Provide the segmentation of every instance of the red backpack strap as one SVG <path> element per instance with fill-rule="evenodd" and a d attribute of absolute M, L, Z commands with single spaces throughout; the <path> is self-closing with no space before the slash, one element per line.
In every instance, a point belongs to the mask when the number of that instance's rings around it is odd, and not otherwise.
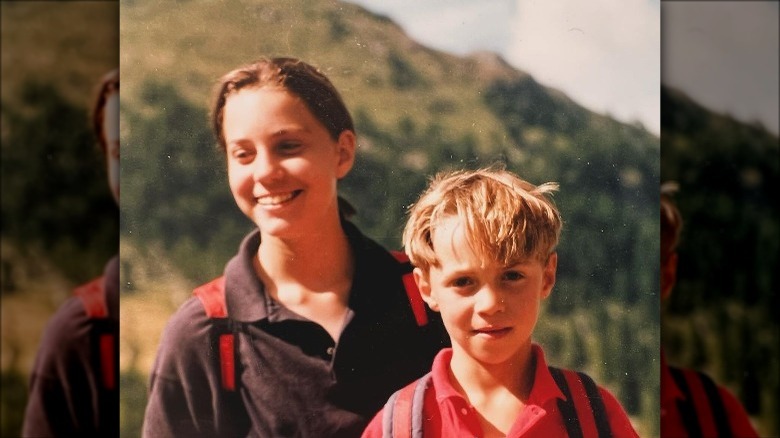
<path fill-rule="evenodd" d="M 75 288 L 73 293 L 80 298 L 86 312 L 89 317 L 99 319 L 108 317 L 108 308 L 105 293 L 105 278 L 101 276 Z"/>
<path fill-rule="evenodd" d="M 425 326 L 428 322 L 428 318 L 424 302 L 412 274 L 413 268 L 406 254 L 401 251 L 390 251 L 393 256 L 402 266 L 403 271 L 402 278 L 403 284 L 416 321 L 418 326 Z"/>
<path fill-rule="evenodd" d="M 202 304 L 206 313 L 209 318 L 227 318 L 227 310 L 225 294 L 225 279 L 223 275 L 209 282 L 194 289 L 193 294 L 198 297 Z"/>
<path fill-rule="evenodd" d="M 424 405 L 425 393 L 431 382 L 432 374 L 428 373 L 416 381 L 395 392 L 385 404 L 383 412 L 383 438 L 423 438 L 424 428 Z"/>
<path fill-rule="evenodd" d="M 105 284 L 105 277 L 101 276 L 75 288 L 74 293 L 81 301 L 87 315 L 90 319 L 106 319 L 109 315 L 107 303 Z M 97 333 L 98 350 L 97 353 L 101 378 L 101 382 L 104 388 L 111 390 L 116 388 L 116 333 Z"/>
<path fill-rule="evenodd" d="M 203 306 L 207 316 L 221 322 L 214 325 L 220 328 L 216 334 L 216 339 L 220 356 L 219 360 L 222 388 L 228 391 L 235 391 L 236 387 L 235 380 L 235 338 L 228 317 L 225 293 L 225 278 L 222 276 L 196 288 L 193 292 L 198 298 Z"/>
<path fill-rule="evenodd" d="M 572 438 L 595 437 L 611 437 L 612 435 L 607 416 L 605 407 L 597 386 L 590 377 L 583 373 L 560 369 L 555 367 L 549 367 L 550 372 L 564 396 L 566 400 L 558 400 L 558 407 L 564 421 L 567 431 L 567 435 Z"/>

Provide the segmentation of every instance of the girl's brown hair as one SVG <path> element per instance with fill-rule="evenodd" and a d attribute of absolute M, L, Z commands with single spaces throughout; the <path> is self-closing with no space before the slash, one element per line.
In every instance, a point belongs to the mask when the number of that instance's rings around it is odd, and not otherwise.
<path fill-rule="evenodd" d="M 224 107 L 229 96 L 245 88 L 276 87 L 287 91 L 302 99 L 309 110 L 325 127 L 333 140 L 337 140 L 344 130 L 355 131 L 352 118 L 336 88 L 324 74 L 314 67 L 298 59 L 281 57 L 268 59 L 264 58 L 229 72 L 221 78 L 217 87 L 211 114 L 211 124 L 220 148 L 226 151 L 226 145 L 223 130 Z"/>

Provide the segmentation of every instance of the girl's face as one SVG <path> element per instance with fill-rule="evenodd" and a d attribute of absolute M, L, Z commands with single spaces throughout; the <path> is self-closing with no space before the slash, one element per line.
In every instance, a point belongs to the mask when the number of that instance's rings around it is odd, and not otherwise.
<path fill-rule="evenodd" d="M 270 88 L 245 88 L 228 97 L 223 112 L 223 131 L 226 145 L 229 185 L 240 210 L 257 225 L 264 235 L 285 238 L 305 237 L 322 230 L 324 225 L 338 219 L 336 180 L 345 176 L 352 167 L 355 149 L 355 134 L 350 131 L 343 131 L 338 140 L 333 140 L 321 122 L 315 118 L 300 98 L 282 89 Z"/>
<path fill-rule="evenodd" d="M 105 150 L 108 180 L 114 198 L 118 203 L 120 194 L 119 173 L 120 150 L 119 139 L 119 93 L 113 93 L 108 96 L 104 107 L 103 128 L 103 132 L 106 149 Z"/>
<path fill-rule="evenodd" d="M 493 260 L 486 260 L 473 252 L 467 240 L 462 220 L 455 216 L 451 216 L 438 223 L 431 237 L 439 267 L 432 266 L 426 276 L 418 267 L 413 272 L 423 297 L 432 309 L 441 313 L 443 322 L 451 338 L 453 350 L 453 361 L 477 362 L 483 364 L 514 366 L 512 361 L 522 352 L 530 351 L 533 330 L 537 321 L 541 301 L 549 295 L 554 284 L 558 257 L 554 253 L 546 263 L 533 259 L 521 261 L 509 266 L 505 266 Z"/>

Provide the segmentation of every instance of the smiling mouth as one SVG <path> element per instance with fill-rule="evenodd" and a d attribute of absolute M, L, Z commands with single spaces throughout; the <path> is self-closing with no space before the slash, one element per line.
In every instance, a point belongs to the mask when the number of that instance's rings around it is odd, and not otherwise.
<path fill-rule="evenodd" d="M 287 203 L 291 201 L 297 197 L 303 190 L 295 190 L 290 192 L 282 194 L 268 195 L 261 196 L 256 198 L 257 203 L 262 206 L 279 206 Z"/>

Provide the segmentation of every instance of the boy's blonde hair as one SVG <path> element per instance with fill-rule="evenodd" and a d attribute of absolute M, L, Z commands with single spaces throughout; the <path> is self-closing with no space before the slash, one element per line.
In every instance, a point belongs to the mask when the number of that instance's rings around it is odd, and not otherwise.
<path fill-rule="evenodd" d="M 558 189 L 558 184 L 550 182 L 536 186 L 503 169 L 495 167 L 471 171 L 464 170 L 440 173 L 433 178 L 429 187 L 412 207 L 403 234 L 403 244 L 412 264 L 427 273 L 432 266 L 439 266 L 432 243 L 432 234 L 439 223 L 447 217 L 456 216 L 463 222 L 470 247 L 481 259 L 493 259 L 507 266 L 531 258 L 545 262 L 554 251 L 558 242 L 562 225 L 560 213 L 548 195 Z"/>

